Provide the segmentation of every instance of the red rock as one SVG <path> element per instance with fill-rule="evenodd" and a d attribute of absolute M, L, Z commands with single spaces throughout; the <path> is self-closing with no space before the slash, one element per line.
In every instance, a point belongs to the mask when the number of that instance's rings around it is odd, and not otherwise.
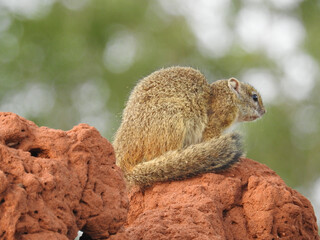
<path fill-rule="evenodd" d="M 227 171 L 218 174 L 210 173 L 190 179 L 157 184 L 144 190 L 136 188 L 130 192 L 130 207 L 126 228 L 109 239 L 116 240 L 133 240 L 137 239 L 150 240 L 174 239 L 179 240 L 218 240 L 231 239 L 236 240 L 257 239 L 261 240 L 284 239 L 292 240 L 307 239 L 319 239 L 315 214 L 309 201 L 298 192 L 288 187 L 276 173 L 264 165 L 248 159 L 242 159 L 238 165 Z"/>
<path fill-rule="evenodd" d="M 73 239 L 77 236 L 77 232 L 81 229 L 93 239 L 105 237 L 116 233 L 126 220 L 128 201 L 122 174 L 120 170 L 115 164 L 115 158 L 113 149 L 110 143 L 100 135 L 96 129 L 85 124 L 80 124 L 69 131 L 55 130 L 44 127 L 38 127 L 32 122 L 11 113 L 0 113 L 0 227 L 0 239 L 26 239 L 30 240 L 45 239 Z"/>
<path fill-rule="evenodd" d="M 313 209 L 309 201 L 296 191 L 286 186 L 279 176 L 264 165 L 245 158 L 235 167 L 219 174 L 211 173 L 182 181 L 160 183 L 143 190 L 135 188 L 130 192 L 130 208 L 126 226 L 121 227 L 126 220 L 128 201 L 121 171 L 115 165 L 114 153 L 111 144 L 99 134 L 97 130 L 85 124 L 81 124 L 66 132 L 37 126 L 31 122 L 11 113 L 0 113 L 0 239 L 38 240 L 47 239 L 74 239 L 80 229 L 93 239 L 104 238 L 115 240 L 129 240 L 194 239 L 198 240 L 217 239 L 320 239 Z M 121 232 L 116 232 L 122 227 Z"/>

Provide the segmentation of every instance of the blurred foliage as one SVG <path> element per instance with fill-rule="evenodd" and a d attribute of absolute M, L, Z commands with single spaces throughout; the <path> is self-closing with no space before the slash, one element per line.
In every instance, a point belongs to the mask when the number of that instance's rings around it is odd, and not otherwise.
<path fill-rule="evenodd" d="M 261 51 L 245 51 L 235 40 L 230 50 L 220 57 L 211 57 L 200 53 L 195 35 L 184 16 L 171 14 L 165 11 L 157 1 L 99 0 L 86 1 L 84 6 L 72 10 L 61 2 L 53 2 L 51 6 L 46 8 L 47 12 L 29 17 L 2 8 L 0 12 L 0 82 L 1 111 L 13 111 L 41 125 L 67 130 L 81 122 L 86 122 L 98 128 L 104 136 L 111 140 L 120 123 L 121 113 L 131 90 L 139 79 L 162 67 L 174 65 L 187 65 L 200 69 L 211 81 L 232 76 L 240 78 L 245 69 L 258 68 L 268 69 L 277 76 L 281 76 L 274 60 Z M 264 163 L 273 169 L 292 187 L 305 186 L 318 177 L 320 166 L 319 107 L 320 97 L 318 93 L 320 89 L 319 79 L 317 79 L 308 97 L 300 101 L 293 100 L 282 94 L 267 104 L 268 112 L 262 120 L 239 127 L 246 134 L 247 156 Z M 319 38 L 320 6 L 317 0 L 302 1 L 299 6 L 290 11 L 274 10 L 299 17 L 306 31 L 306 38 L 301 48 L 319 62 L 320 58 Z M 316 125 L 313 130 L 300 133 L 296 129 L 297 124 L 309 124 L 295 116 L 306 106 L 312 106 L 312 123 Z M 228 23 L 231 27 L 236 24 L 234 16 L 243 6 L 245 1 L 234 1 L 231 5 L 232 9 Z M 123 42 L 130 48 L 121 47 Z"/>

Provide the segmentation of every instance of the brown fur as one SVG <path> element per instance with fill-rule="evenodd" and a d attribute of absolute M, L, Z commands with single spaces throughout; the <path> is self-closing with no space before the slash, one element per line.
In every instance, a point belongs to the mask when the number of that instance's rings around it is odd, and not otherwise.
<path fill-rule="evenodd" d="M 252 86 L 239 82 L 235 79 L 217 81 L 210 85 L 199 71 L 186 67 L 172 67 L 166 69 L 162 69 L 153 73 L 140 81 L 132 92 L 123 113 L 122 123 L 116 134 L 114 144 L 118 165 L 122 168 L 129 183 L 144 186 L 160 181 L 175 180 L 190 177 L 206 172 L 213 172 L 227 168 L 236 162 L 243 153 L 239 135 L 235 133 L 223 135 L 223 131 L 237 121 L 253 120 L 263 115 L 264 110 L 260 95 Z M 254 102 L 251 97 L 254 92 L 259 96 L 259 102 Z"/>

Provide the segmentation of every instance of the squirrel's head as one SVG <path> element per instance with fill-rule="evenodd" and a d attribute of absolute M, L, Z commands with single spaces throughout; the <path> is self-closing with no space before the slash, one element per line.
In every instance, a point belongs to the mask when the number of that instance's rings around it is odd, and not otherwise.
<path fill-rule="evenodd" d="M 239 122 L 246 121 L 252 121 L 257 119 L 261 117 L 265 114 L 266 111 L 263 104 L 262 99 L 259 93 L 254 87 L 249 84 L 242 82 L 241 82 L 234 78 L 231 78 L 227 80 L 228 82 L 228 86 L 235 95 L 235 99 L 237 99 L 237 104 L 239 109 L 239 113 L 237 121 Z"/>

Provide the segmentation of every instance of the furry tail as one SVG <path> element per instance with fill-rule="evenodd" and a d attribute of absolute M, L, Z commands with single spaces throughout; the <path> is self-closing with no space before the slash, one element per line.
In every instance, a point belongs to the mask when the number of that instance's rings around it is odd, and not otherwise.
<path fill-rule="evenodd" d="M 197 144 L 191 145 L 184 149 L 169 151 L 153 160 L 141 163 L 135 166 L 131 172 L 126 174 L 126 178 L 131 184 L 143 186 L 148 186 L 155 182 L 160 182 L 172 180 L 180 180 L 208 172 L 217 172 L 228 168 L 240 160 L 239 159 L 243 154 L 241 139 L 240 135 L 236 133 L 232 133 L 204 142 Z"/>

